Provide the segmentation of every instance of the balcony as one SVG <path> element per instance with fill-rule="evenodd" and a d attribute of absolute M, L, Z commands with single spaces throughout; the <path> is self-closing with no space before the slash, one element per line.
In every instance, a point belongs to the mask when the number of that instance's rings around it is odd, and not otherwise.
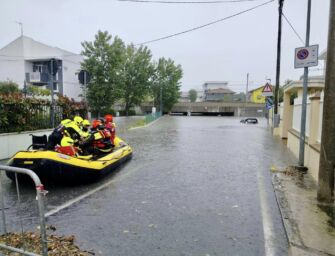
<path fill-rule="evenodd" d="M 29 72 L 31 73 L 26 73 L 26 81 L 29 83 L 36 85 L 44 85 L 48 83 L 49 79 L 49 74 L 45 72 Z"/>

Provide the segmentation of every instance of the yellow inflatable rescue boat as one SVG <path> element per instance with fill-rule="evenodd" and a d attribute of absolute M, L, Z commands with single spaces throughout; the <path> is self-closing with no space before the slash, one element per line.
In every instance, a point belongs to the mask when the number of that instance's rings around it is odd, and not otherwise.
<path fill-rule="evenodd" d="M 77 155 L 73 156 L 49 150 L 37 149 L 17 152 L 9 161 L 8 165 L 18 167 L 30 169 L 36 173 L 42 181 L 44 183 L 84 183 L 91 182 L 115 170 L 119 166 L 128 160 L 132 157 L 132 148 L 117 136 L 114 141 L 115 146 L 110 153 L 99 156 L 83 156 Z M 13 173 L 7 172 L 7 176 L 14 181 L 15 177 Z M 24 178 L 21 174 L 20 178 Z"/>

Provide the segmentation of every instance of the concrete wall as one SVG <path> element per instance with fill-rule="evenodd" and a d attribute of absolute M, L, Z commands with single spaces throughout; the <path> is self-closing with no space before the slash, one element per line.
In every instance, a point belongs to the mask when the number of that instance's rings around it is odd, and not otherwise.
<path fill-rule="evenodd" d="M 1 147 L 0 154 L 0 160 L 7 159 L 13 156 L 16 152 L 21 150 L 25 150 L 31 145 L 32 141 L 30 134 L 35 134 L 33 135 L 41 136 L 45 134 L 48 136 L 51 133 L 52 129 L 48 129 L 46 130 L 30 131 L 18 133 L 12 133 L 0 134 L 0 143 Z"/>
<path fill-rule="evenodd" d="M 320 100 L 319 105 L 320 103 L 319 110 L 319 118 L 318 129 L 317 142 L 320 143 L 321 143 L 322 124 L 323 118 L 323 113 L 324 97 L 324 91 L 322 91 L 320 98 Z"/>
<path fill-rule="evenodd" d="M 305 165 L 306 167 L 307 165 L 309 174 L 312 176 L 315 181 L 319 180 L 318 179 L 319 165 L 320 156 L 320 152 L 319 145 L 317 145 L 309 144 L 309 142 L 308 137 L 305 144 Z M 299 133 L 298 133 L 293 130 L 289 130 L 288 135 L 287 146 L 292 153 L 298 158 L 299 156 Z"/>
<path fill-rule="evenodd" d="M 4 62 L 2 58 L 0 58 L 0 81 L 3 81 L 10 80 L 18 84 L 20 89 L 24 88 L 23 87 L 24 82 L 25 78 L 24 61 L 22 60 L 11 60 L 5 61 Z"/>
<path fill-rule="evenodd" d="M 76 55 L 74 56 L 65 56 L 63 59 L 63 94 L 78 101 L 80 101 L 82 98 L 78 96 L 83 93 L 78 80 L 78 77 L 77 72 L 78 74 L 81 68 L 80 63 L 83 59 L 82 56 Z"/>
<path fill-rule="evenodd" d="M 312 147 L 310 147 L 309 152 L 309 157 L 310 158 L 306 159 L 306 165 L 307 165 L 309 169 L 309 173 L 310 173 L 316 182 L 318 180 L 319 166 L 320 157 L 320 153 L 319 149 Z"/>
<path fill-rule="evenodd" d="M 24 69 L 23 46 L 23 41 L 17 39 L 12 42 L 6 46 L 1 49 L 0 50 L 0 81 L 8 80 L 12 80 L 14 82 L 19 84 L 22 89 L 23 87 L 23 82 L 25 78 Z"/>
<path fill-rule="evenodd" d="M 309 91 L 306 115 L 306 132 L 304 165 L 308 167 L 310 175 L 318 182 L 319 163 L 320 155 L 320 147 L 322 123 L 323 105 L 323 92 L 320 91 L 323 89 L 318 87 L 314 89 L 310 87 Z M 282 138 L 287 138 L 287 146 L 292 153 L 298 158 L 299 156 L 299 149 L 300 139 L 299 141 L 300 131 L 302 92 L 302 88 L 299 87 L 294 89 L 298 92 L 298 96 L 294 101 L 294 105 L 289 105 L 290 95 L 295 90 L 285 90 L 284 95 L 283 128 L 280 134 Z"/>

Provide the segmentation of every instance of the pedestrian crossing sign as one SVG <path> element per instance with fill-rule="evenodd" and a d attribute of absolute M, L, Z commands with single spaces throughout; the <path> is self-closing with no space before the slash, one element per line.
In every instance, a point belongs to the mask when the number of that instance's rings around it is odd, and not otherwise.
<path fill-rule="evenodd" d="M 268 97 L 273 96 L 272 88 L 270 84 L 267 83 L 264 87 L 262 91 L 262 96 Z"/>

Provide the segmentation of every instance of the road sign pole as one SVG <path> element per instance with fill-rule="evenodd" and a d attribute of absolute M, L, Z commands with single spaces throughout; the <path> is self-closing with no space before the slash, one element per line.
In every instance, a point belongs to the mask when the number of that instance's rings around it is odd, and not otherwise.
<path fill-rule="evenodd" d="M 303 88 L 302 108 L 301 115 L 300 137 L 299 154 L 299 160 L 298 165 L 302 167 L 304 166 L 304 162 L 305 142 L 306 118 L 307 101 L 308 85 L 308 67 L 304 67 Z M 311 0 L 308 0 L 307 16 L 306 37 L 306 41 L 305 43 L 306 47 L 309 47 L 310 29 L 311 5 Z"/>

